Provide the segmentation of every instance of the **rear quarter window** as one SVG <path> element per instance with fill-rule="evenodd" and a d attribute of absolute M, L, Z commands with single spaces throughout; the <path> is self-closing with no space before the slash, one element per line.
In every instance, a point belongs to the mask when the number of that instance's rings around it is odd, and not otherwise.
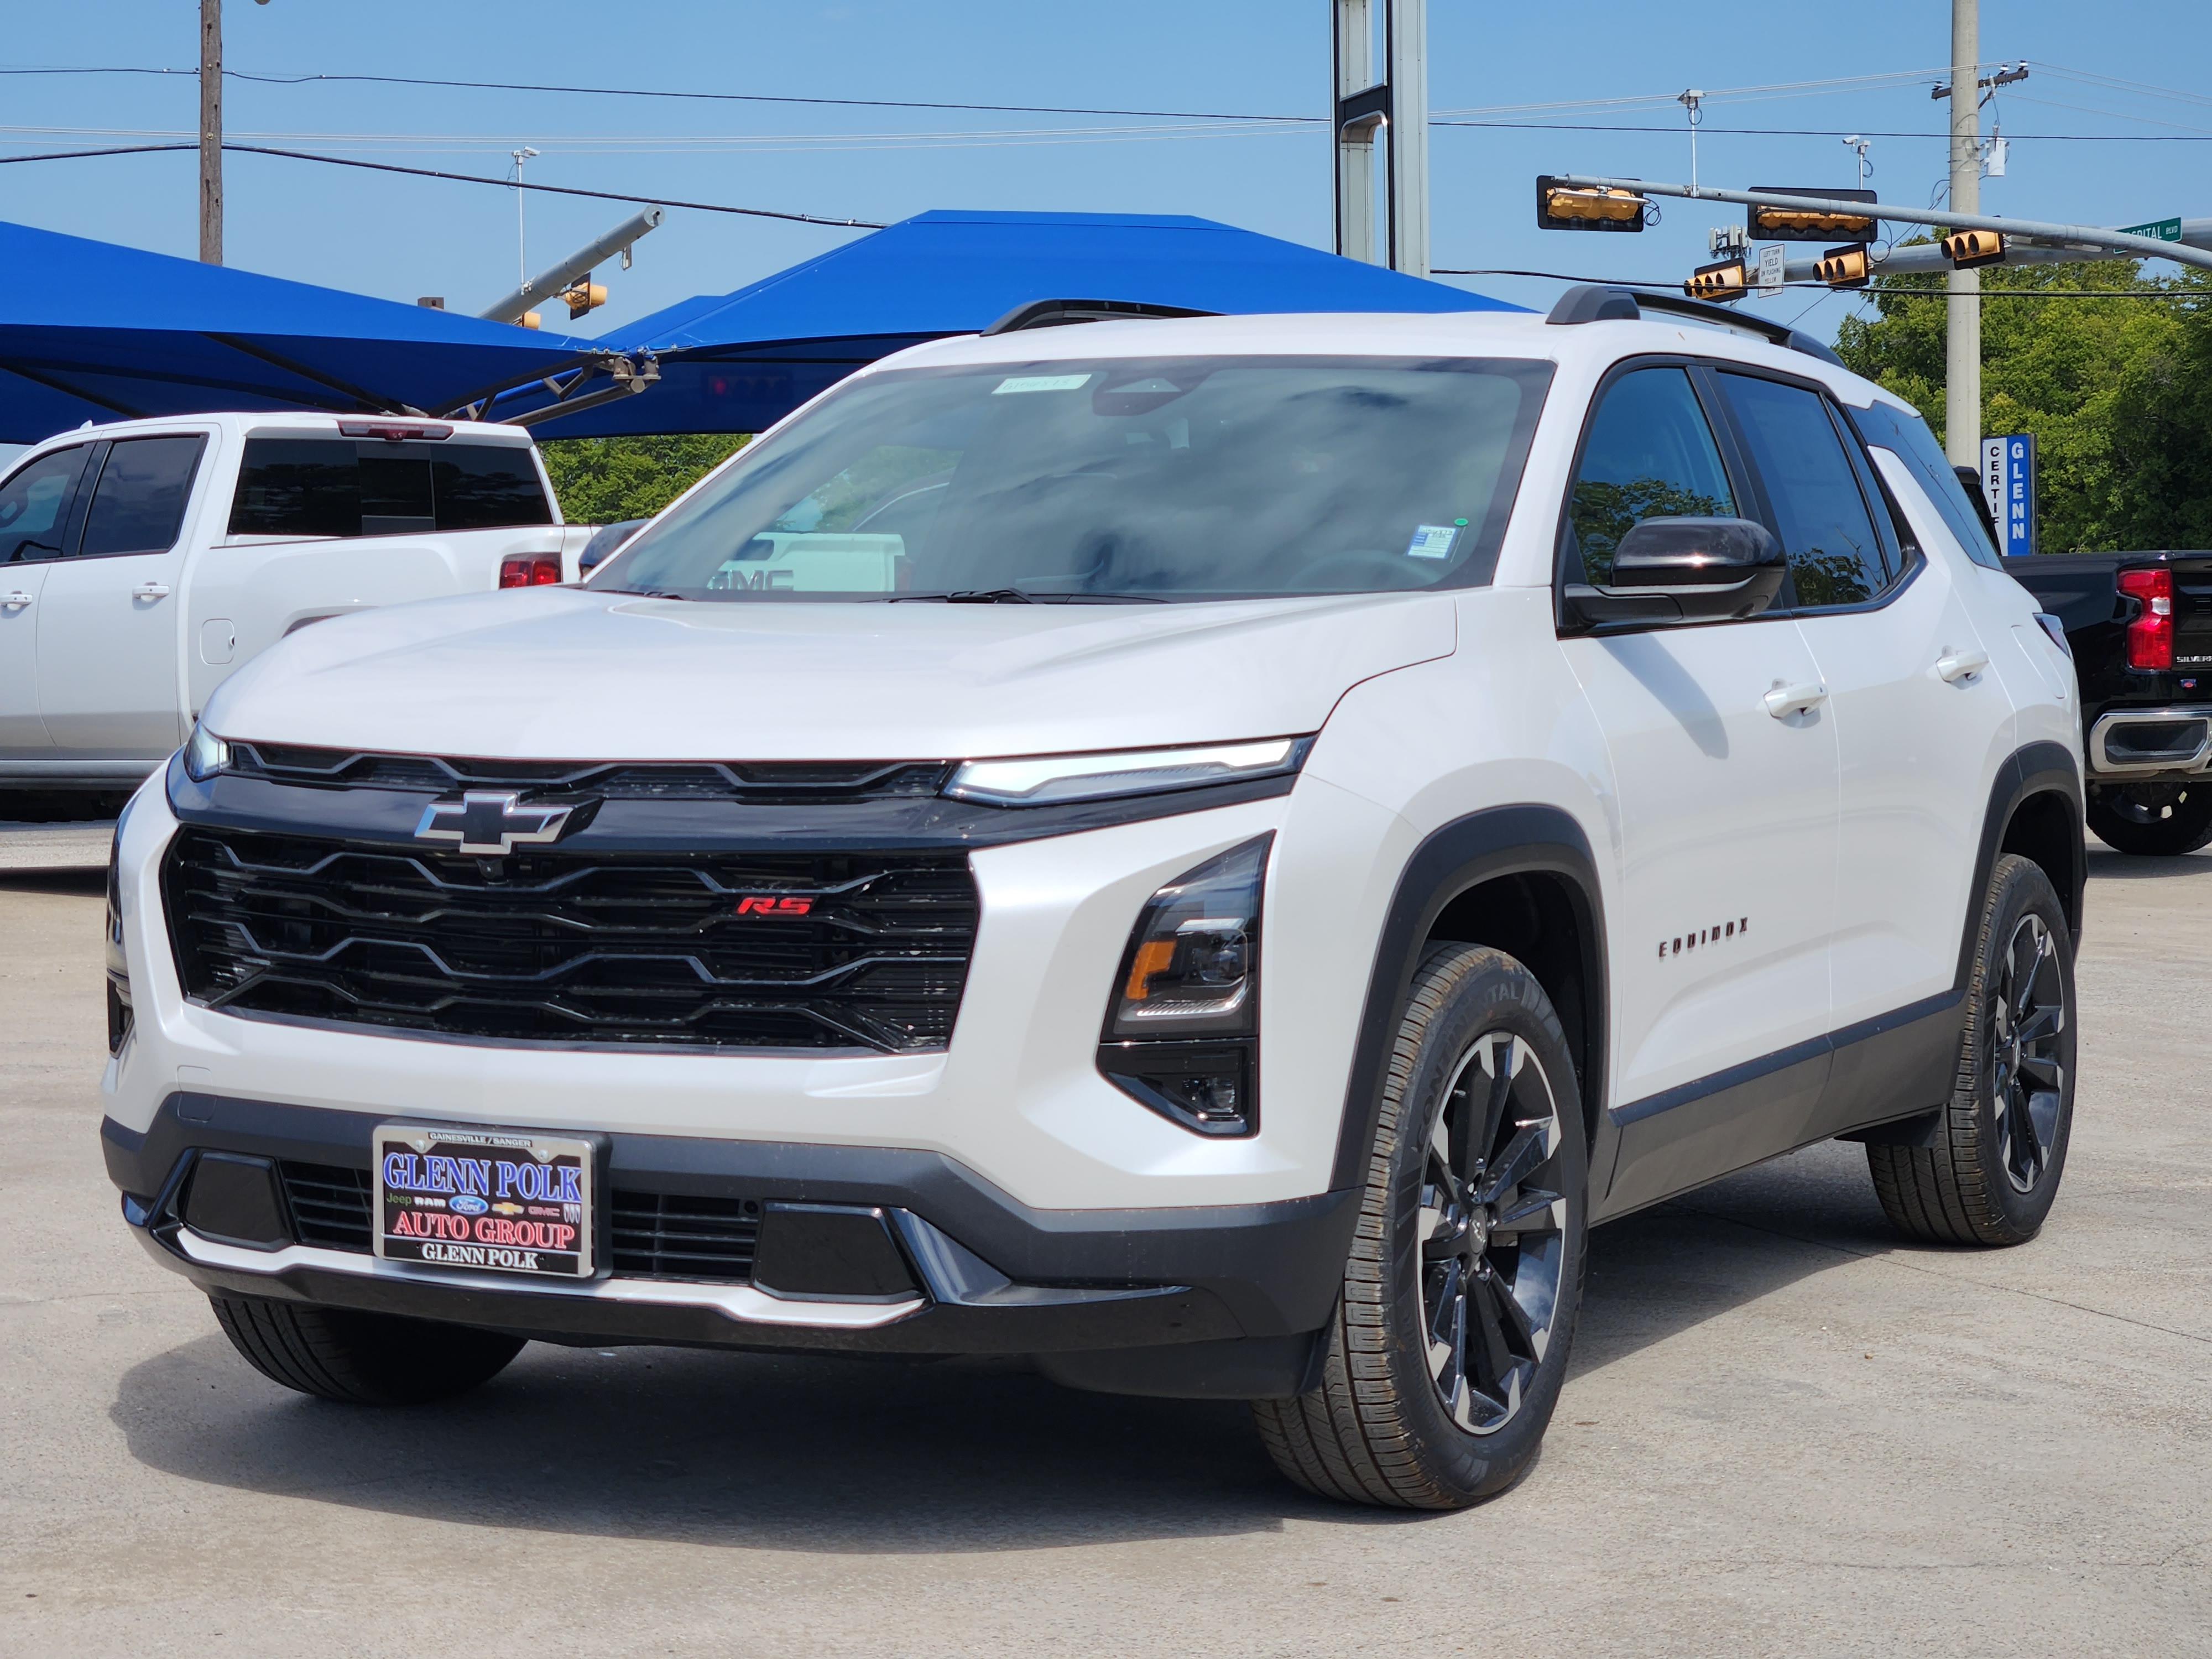
<path fill-rule="evenodd" d="M 1990 520 L 1970 497 L 1925 422 L 1919 416 L 1878 402 L 1866 410 L 1845 404 L 1846 415 L 1865 444 L 1889 450 L 1911 471 L 1971 560 L 1989 568 L 2002 570 Z"/>
<path fill-rule="evenodd" d="M 247 439 L 228 525 L 229 533 L 308 537 L 355 537 L 459 531 L 551 524 L 552 514 L 529 447 L 451 441 L 391 442 L 338 438 L 272 436 Z"/>

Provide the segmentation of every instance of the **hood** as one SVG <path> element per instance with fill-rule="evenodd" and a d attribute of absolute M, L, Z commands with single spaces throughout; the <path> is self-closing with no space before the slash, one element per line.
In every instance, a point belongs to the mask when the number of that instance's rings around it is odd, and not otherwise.
<path fill-rule="evenodd" d="M 224 738 L 370 750 L 541 759 L 731 760 L 949 759 L 1207 743 L 1314 732 L 1349 687 L 1380 673 L 1452 653 L 1457 636 L 1451 594 L 1343 596 L 1215 604 L 1121 606 L 839 603 L 764 605 L 675 601 L 546 588 L 429 601 L 326 621 L 289 637 L 224 683 L 204 711 L 208 727 Z"/>

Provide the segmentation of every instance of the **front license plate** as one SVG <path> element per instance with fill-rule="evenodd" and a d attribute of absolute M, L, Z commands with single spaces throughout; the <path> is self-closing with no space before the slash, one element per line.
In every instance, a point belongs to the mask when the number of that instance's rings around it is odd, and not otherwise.
<path fill-rule="evenodd" d="M 587 1278 L 594 1272 L 593 1180 L 596 1146 L 590 1140 L 520 1132 L 387 1123 L 374 1131 L 375 1255 L 385 1259 L 441 1267 L 569 1279 Z"/>

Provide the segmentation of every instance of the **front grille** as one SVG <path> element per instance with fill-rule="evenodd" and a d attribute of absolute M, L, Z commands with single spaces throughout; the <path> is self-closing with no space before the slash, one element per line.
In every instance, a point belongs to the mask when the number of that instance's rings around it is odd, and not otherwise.
<path fill-rule="evenodd" d="M 460 787 L 583 791 L 602 799 L 735 799 L 755 805 L 828 805 L 938 795 L 951 768 L 946 762 L 592 763 L 398 755 L 261 743 L 233 743 L 230 769 L 276 783 L 318 787 L 450 791 Z"/>
<path fill-rule="evenodd" d="M 297 1240 L 303 1244 L 366 1253 L 372 1249 L 372 1184 L 368 1171 L 286 1160 L 278 1165 Z"/>
<path fill-rule="evenodd" d="M 640 1193 L 617 1189 L 610 1194 L 611 1266 L 616 1277 L 750 1284 L 759 1224 L 758 1201 Z M 368 1171 L 286 1160 L 278 1167 L 299 1243 L 363 1255 L 371 1252 L 373 1190 Z"/>
<path fill-rule="evenodd" d="M 617 1276 L 748 1283 L 750 1279 L 758 1228 L 758 1205 L 756 1201 L 635 1193 L 616 1190 L 611 1196 L 612 1268 Z"/>
<path fill-rule="evenodd" d="M 976 928 L 978 898 L 964 855 L 784 853 L 589 854 L 524 848 L 497 860 L 296 836 L 191 827 L 178 835 L 163 868 L 164 897 L 185 994 L 210 1007 L 457 1036 L 551 1042 L 930 1050 L 949 1042 Z"/>

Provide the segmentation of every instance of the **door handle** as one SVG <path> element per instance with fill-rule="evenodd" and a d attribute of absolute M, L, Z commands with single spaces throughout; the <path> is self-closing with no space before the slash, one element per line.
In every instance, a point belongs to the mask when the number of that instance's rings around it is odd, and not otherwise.
<path fill-rule="evenodd" d="M 0 608 L 14 611 L 30 605 L 34 602 L 33 596 L 18 589 L 0 597 Z"/>
<path fill-rule="evenodd" d="M 134 586 L 131 591 L 132 597 L 138 599 L 158 599 L 167 597 L 172 591 L 169 586 L 160 582 L 148 581 Z"/>
<path fill-rule="evenodd" d="M 1947 651 L 1935 664 L 1936 672 L 1945 682 L 1955 684 L 1978 674 L 1987 667 L 1990 660 L 1986 652 L 1978 650 L 1954 652 Z"/>
<path fill-rule="evenodd" d="M 1790 686 L 1778 684 L 1762 698 L 1765 708 L 1771 717 L 1779 720 L 1792 715 L 1809 713 L 1827 700 L 1829 691 L 1824 684 L 1811 683 Z"/>

